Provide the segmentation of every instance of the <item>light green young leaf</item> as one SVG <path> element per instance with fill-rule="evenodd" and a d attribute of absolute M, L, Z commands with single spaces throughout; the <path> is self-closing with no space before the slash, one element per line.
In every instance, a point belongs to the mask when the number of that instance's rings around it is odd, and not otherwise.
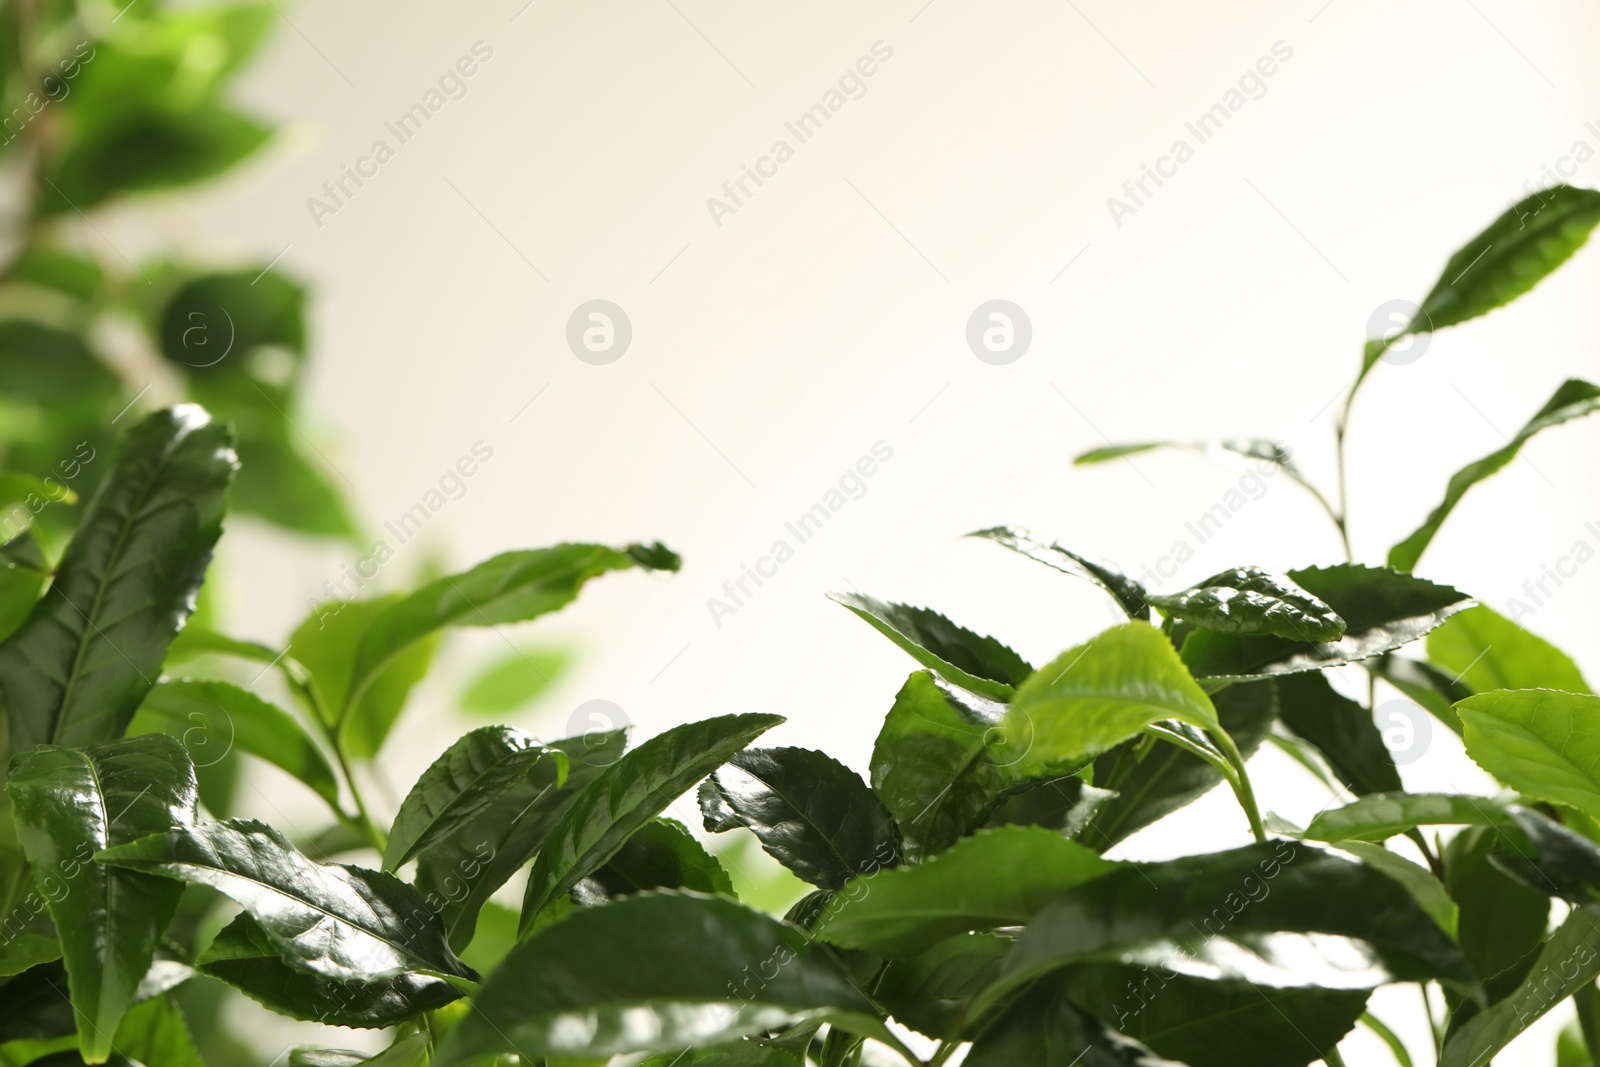
<path fill-rule="evenodd" d="M 1504 689 L 1550 688 L 1575 693 L 1587 693 L 1591 691 L 1574 661 L 1557 647 L 1481 604 L 1457 614 L 1426 638 L 1428 659 L 1476 692 Z"/>
<path fill-rule="evenodd" d="M 881 955 L 906 956 L 954 934 L 1024 924 L 1063 891 L 1115 870 L 1120 866 L 1052 831 L 1041 828 L 1016 826 L 981 831 L 922 864 L 872 875 L 831 905 L 817 932 L 824 939 L 844 947 L 868 949 Z"/>
<path fill-rule="evenodd" d="M 1222 731 L 1212 702 L 1190 674 L 1164 634 L 1145 622 L 1131 621 L 1103 632 L 1083 645 L 1070 649 L 1032 675 L 1013 697 L 1003 728 L 1008 755 L 998 756 L 1017 773 L 1035 772 L 1088 760 L 1160 721 L 1173 719 L 1219 735 Z"/>
<path fill-rule="evenodd" d="M 1454 705 L 1465 726 L 1464 739 L 1468 755 L 1485 770 L 1507 786 L 1529 797 L 1570 806 L 1594 818 L 1600 818 L 1600 780 L 1595 769 L 1600 766 L 1600 697 L 1541 689 L 1483 692 Z"/>

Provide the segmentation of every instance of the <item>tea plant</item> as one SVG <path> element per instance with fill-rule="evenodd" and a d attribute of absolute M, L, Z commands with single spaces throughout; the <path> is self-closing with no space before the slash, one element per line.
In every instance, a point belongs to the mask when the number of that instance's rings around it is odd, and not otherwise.
<path fill-rule="evenodd" d="M 1562 1000 L 1576 1001 L 1580 1025 L 1564 1037 L 1563 1064 L 1591 1063 L 1600 1044 L 1600 702 L 1564 653 L 1457 590 L 1409 572 L 1460 499 L 1539 431 L 1600 407 L 1600 388 L 1570 380 L 1507 446 L 1455 475 L 1439 508 L 1378 567 L 1348 561 L 1278 573 L 1238 566 L 1174 594 L 1155 594 L 1107 563 L 1014 529 L 976 534 L 1102 588 L 1127 619 L 1036 669 L 1008 647 L 929 610 L 853 595 L 836 598 L 918 661 L 889 708 L 865 778 L 818 750 L 752 747 L 779 717 L 737 713 L 680 725 L 631 748 L 620 730 L 544 742 L 507 726 L 480 727 L 451 744 L 412 786 L 392 820 L 379 820 L 355 769 L 378 752 L 441 629 L 526 622 L 570 603 L 587 581 L 612 570 L 677 568 L 664 546 L 565 545 L 505 554 L 402 595 L 322 605 L 277 649 L 187 625 L 238 466 L 230 430 L 193 405 L 161 410 L 133 428 L 54 569 L 33 544 L 5 546 L 12 564 L 51 573 L 48 590 L 9 594 L 21 621 L 0 645 L 12 841 L 0 839 L 0 1062 L 199 1064 L 174 993 L 220 981 L 290 1018 L 393 1032 L 378 1056 L 308 1046 L 287 1056 L 293 1065 L 647 1064 L 651 1067 L 843 1067 L 864 1064 L 1083 1067 L 1342 1064 L 1338 1043 L 1360 1023 L 1414 1062 L 1367 1001 L 1383 983 L 1417 983 L 1445 1067 L 1480 1067 Z M 1339 448 L 1356 390 L 1400 336 L 1459 324 L 1512 300 L 1572 255 L 1600 219 L 1600 194 L 1561 186 L 1523 201 L 1457 254 L 1404 333 L 1370 343 L 1338 424 Z M 1369 705 L 1339 691 L 1325 672 L 1351 664 L 1400 689 L 1463 737 L 1468 754 L 1507 787 L 1503 797 L 1407 793 Z M 328 808 L 328 827 L 313 834 L 209 811 L 187 711 L 198 700 L 227 711 L 238 750 L 285 770 Z M 1254 844 L 1157 863 L 1111 861 L 1107 849 L 1222 783 L 1236 796 Z M 665 810 L 696 786 L 706 832 L 745 832 L 813 889 L 779 918 L 740 902 L 723 862 Z M 1268 740 L 1356 798 L 1299 827 L 1263 819 L 1246 762 Z M 1232 441 L 1220 446 L 1283 467 L 1347 531 L 1343 490 L 1327 498 L 1270 442 Z M 289 706 L 228 678 L 228 659 L 276 676 Z M 376 858 L 365 865 L 326 862 L 329 852 Z M 1154 444 L 1090 453 L 1090 463 Z M 503 903 L 522 877 L 520 910 Z"/>

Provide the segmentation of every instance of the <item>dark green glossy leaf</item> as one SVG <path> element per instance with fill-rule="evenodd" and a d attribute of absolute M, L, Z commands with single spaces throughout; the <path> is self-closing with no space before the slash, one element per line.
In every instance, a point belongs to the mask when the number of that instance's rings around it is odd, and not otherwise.
<path fill-rule="evenodd" d="M 1375 984 L 1385 971 L 1396 980 L 1436 978 L 1470 993 L 1476 983 L 1458 949 L 1403 888 L 1381 872 L 1304 845 L 1281 840 L 1230 851 L 1120 869 L 1063 893 L 1034 917 L 1020 936 L 989 999 L 1034 977 L 1073 962 L 1161 962 L 1170 969 L 1196 961 L 1227 976 L 1259 980 L 1258 971 L 1282 975 L 1273 985 L 1338 984 L 1347 988 Z M 1297 936 L 1281 939 L 1288 951 L 1278 949 L 1278 935 L 1325 935 L 1352 940 L 1341 956 L 1365 942 L 1384 966 L 1376 972 L 1330 961 L 1327 967 L 1312 967 L 1317 943 Z"/>
<path fill-rule="evenodd" d="M 822 752 L 799 748 L 749 749 L 734 756 L 710 777 L 707 788 L 717 794 L 706 821 L 708 830 L 724 825 L 724 810 L 755 833 L 765 851 L 805 880 L 825 889 L 839 889 L 852 879 L 899 863 L 901 849 L 898 830 L 888 811 L 857 774 Z"/>
<path fill-rule="evenodd" d="M 718 894 L 737 899 L 729 874 L 717 859 L 708 853 L 686 828 L 675 820 L 658 818 L 642 826 L 603 867 L 578 883 L 573 890 L 573 897 L 586 906 L 594 906 L 622 897 L 653 889 L 685 889 L 707 894 Z"/>
<path fill-rule="evenodd" d="M 24 752 L 40 744 L 86 745 L 120 735 L 158 674 L 168 644 L 190 614 L 221 525 L 225 493 L 236 467 L 228 431 L 194 406 L 180 406 L 152 414 L 128 433 L 115 468 L 88 506 L 78 532 L 64 554 L 51 588 L 17 631 L 0 646 L 0 689 L 9 712 L 13 752 Z"/>
<path fill-rule="evenodd" d="M 1508 465 L 1528 440 L 1541 431 L 1587 415 L 1600 408 L 1600 387 L 1579 379 L 1570 379 L 1564 382 L 1540 410 L 1502 447 L 1457 471 L 1449 480 L 1444 499 L 1429 515 L 1420 527 L 1390 550 L 1387 563 L 1396 570 L 1412 571 L 1438 530 L 1469 489 Z"/>
<path fill-rule="evenodd" d="M 314 863 L 294 849 L 276 830 L 257 822 L 230 820 L 153 836 L 100 853 L 99 860 L 112 866 L 207 885 L 233 898 L 254 918 L 281 955 L 295 967 L 341 981 L 366 981 L 410 971 L 472 979 L 476 976 L 448 949 L 442 925 L 415 889 L 391 875 L 350 866 Z"/>
<path fill-rule="evenodd" d="M 194 822 L 197 796 L 193 767 L 179 744 L 169 737 L 153 735 L 99 744 L 82 751 L 48 746 L 13 757 L 7 785 L 19 836 L 40 892 L 45 896 L 62 943 L 78 1020 L 79 1048 L 86 1059 L 105 1059 L 112 1036 L 151 964 L 156 943 L 174 914 L 181 887 L 148 875 L 110 870 L 92 861 L 98 851 Z"/>
<path fill-rule="evenodd" d="M 226 982 L 269 1009 L 298 1020 L 359 1028 L 387 1028 L 459 999 L 461 994 L 445 979 L 407 972 L 372 981 L 338 981 L 291 967 L 280 955 L 275 943 L 249 914 L 236 916 L 196 963 L 202 973 Z"/>
<path fill-rule="evenodd" d="M 474 1009 L 447 1038 L 436 1060 L 437 1067 L 452 1067 L 476 1056 L 517 1049 L 525 1056 L 560 1055 L 602 1056 L 635 1051 L 664 1051 L 728 1041 L 814 1018 L 832 1018 L 853 1030 L 879 1036 L 878 1011 L 826 948 L 812 944 L 801 931 L 728 899 L 670 892 L 644 893 L 598 908 L 583 909 L 541 929 L 512 952 L 474 1000 Z"/>
<path fill-rule="evenodd" d="M 550 759 L 557 763 L 555 781 L 558 788 L 566 778 L 567 762 L 565 752 L 545 748 L 532 736 L 510 727 L 492 726 L 474 730 L 459 739 L 425 771 L 401 805 L 395 817 L 384 856 L 384 869 L 394 870 L 441 839 L 455 834 L 481 813 L 504 799 L 506 793 L 527 776 L 536 760 Z"/>
<path fill-rule="evenodd" d="M 1419 826 L 1438 825 L 1466 825 L 1489 826 L 1515 830 L 1516 822 L 1501 803 L 1490 798 L 1450 794 L 1411 794 L 1396 792 L 1366 796 L 1346 806 L 1324 811 L 1317 815 L 1304 835 L 1307 839 L 1331 842 L 1354 840 L 1380 842 Z"/>
<path fill-rule="evenodd" d="M 1440 1059 L 1440 1067 L 1480 1067 L 1549 1010 L 1600 974 L 1600 905 L 1587 905 L 1574 909 L 1541 950 L 1523 982 L 1504 999 L 1466 1021 L 1447 1037 Z"/>
<path fill-rule="evenodd" d="M 1288 579 L 1253 566 L 1220 572 L 1179 593 L 1149 596 L 1149 602 L 1167 614 L 1200 627 L 1232 634 L 1268 634 L 1293 641 L 1312 642 L 1334 641 L 1344 635 L 1347 625 L 1329 606 Z"/>
<path fill-rule="evenodd" d="M 1119 795 L 1114 791 L 1096 788 L 1077 775 L 1058 775 L 1024 780 L 1010 787 L 996 798 L 969 830 L 1007 826 L 1035 826 L 1053 830 L 1069 838 L 1075 838 Z"/>
<path fill-rule="evenodd" d="M 999 964 L 1012 945 L 1011 938 L 991 933 L 963 933 L 935 943 L 920 955 L 889 961 L 873 993 L 898 1021 L 926 1035 L 949 1040 L 961 1035 L 967 1023 L 966 1014 L 970 1001 L 990 985 L 998 974 Z"/>
<path fill-rule="evenodd" d="M 1472 691 L 1483 692 L 1500 689 L 1554 689 L 1575 693 L 1587 693 L 1591 691 L 1579 668 L 1567 654 L 1486 606 L 1479 605 L 1457 614 L 1427 637 L 1428 660 L 1471 689 L 1455 698 L 1462 699 Z"/>
<path fill-rule="evenodd" d="M 1579 249 L 1600 219 L 1600 191 L 1559 185 L 1534 193 L 1515 204 L 1452 256 L 1434 287 L 1424 300 L 1415 328 L 1419 331 L 1455 325 L 1502 306 L 1531 289 Z"/>
<path fill-rule="evenodd" d="M 724 1046 L 662 1053 L 642 1062 L 638 1067 L 803 1067 L 801 1060 L 785 1049 L 746 1040 Z"/>
<path fill-rule="evenodd" d="M 898 825 L 908 857 L 915 859 L 945 850 L 967 832 L 1008 785 L 1004 769 L 991 755 L 987 746 L 1004 716 L 1005 706 L 947 682 L 932 671 L 914 672 L 900 689 L 877 737 L 870 763 L 871 788 Z"/>
<path fill-rule="evenodd" d="M 659 545 L 649 548 L 634 546 L 621 550 L 593 544 L 562 544 L 553 547 L 500 554 L 462 573 L 439 578 L 392 604 L 371 620 L 357 648 L 345 703 L 359 699 L 383 667 L 408 646 L 447 626 L 488 626 L 530 620 L 571 603 L 587 581 L 606 572 L 640 566 L 653 569 L 677 570 L 677 557 Z"/>
<path fill-rule="evenodd" d="M 1369 994 L 1365 989 L 1269 988 L 1242 981 L 1211 981 L 1157 968 L 1094 964 L 1070 969 L 1064 980 L 1064 992 L 1073 1003 L 1157 1052 L 1194 1067 L 1303 1067 L 1319 1060 L 1351 1030 L 1364 1011 Z"/>
<path fill-rule="evenodd" d="M 1077 838 L 1100 852 L 1203 795 L 1222 781 L 1216 769 L 1203 759 L 1172 745 L 1159 745 L 1138 759 L 1138 739 L 1122 744 L 1094 761 L 1095 780 L 1118 793 L 1107 801 Z M 1277 682 L 1271 679 L 1232 685 L 1212 697 L 1221 723 L 1246 757 L 1253 754 L 1267 734 L 1278 713 Z"/>
<path fill-rule="evenodd" d="M 623 731 L 596 732 L 551 743 L 567 755 L 570 768 L 565 786 L 557 787 L 558 764 L 553 760 L 539 760 L 528 774 L 505 793 L 501 801 L 479 815 L 454 835 L 439 841 L 419 856 L 415 884 L 444 922 L 453 948 L 460 953 L 472 939 L 478 915 L 493 893 L 508 882 L 537 853 L 556 824 L 600 773 L 621 759 L 627 742 Z"/>
<path fill-rule="evenodd" d="M 308 786 L 333 805 L 338 805 L 338 781 L 326 756 L 292 715 L 243 688 L 226 682 L 205 679 L 171 678 L 159 682 L 146 696 L 128 731 L 131 735 L 161 731 L 179 739 L 200 767 L 216 765 L 234 748 L 267 761 Z"/>
<path fill-rule="evenodd" d="M 435 635 L 413 643 L 394 656 L 367 684 L 363 695 L 350 702 L 352 672 L 359 647 L 371 623 L 404 598 L 397 594 L 372 600 L 323 602 L 292 634 L 289 649 L 308 672 L 319 703 L 330 725 L 341 724 L 341 740 L 350 754 L 367 759 L 377 754 L 404 708 L 412 688 L 426 675 L 439 640 Z M 346 709 L 341 723 L 339 716 L 341 707 Z"/>
<path fill-rule="evenodd" d="M 1063 573 L 1091 581 L 1112 596 L 1130 619 L 1149 620 L 1149 608 L 1143 586 L 1106 561 L 1073 552 L 1053 542 L 1048 544 L 1025 531 L 1006 527 L 997 527 L 976 532 L 968 536 L 986 538 Z"/>
<path fill-rule="evenodd" d="M 967 1067 L 1121 1067 L 1185 1067 L 1158 1056 L 1133 1039 L 1117 1033 L 1101 1021 L 1075 1007 L 1058 983 L 1036 983 L 985 1025 L 963 1063 Z"/>
<path fill-rule="evenodd" d="M 1176 720 L 1215 734 L 1221 732 L 1213 704 L 1179 659 L 1165 635 L 1145 622 L 1131 621 L 1103 632 L 1083 645 L 1068 650 L 1033 675 L 1013 697 L 1003 728 L 1005 741 L 1015 755 L 1013 773 L 1034 773 L 1090 759 L 1163 720 Z"/>
<path fill-rule="evenodd" d="M 45 1040 L 66 1037 L 74 1035 L 75 1017 L 66 970 L 60 961 L 40 965 L 0 984 L 0 1045 L 14 1041 Z"/>
<path fill-rule="evenodd" d="M 767 730 L 785 721 L 779 716 L 748 714 L 723 716 L 679 726 L 649 740 L 597 775 L 553 827 L 531 870 L 523 903 L 521 930 L 525 937 L 541 911 L 607 862 L 636 830 L 662 812 L 669 804 Z"/>
<path fill-rule="evenodd" d="M 1438 927 L 1454 940 L 1459 933 L 1459 909 L 1442 881 L 1430 870 L 1381 845 L 1363 841 L 1347 840 L 1335 843 L 1333 847 L 1354 856 L 1366 865 L 1381 872 L 1403 887 Z"/>
<path fill-rule="evenodd" d="M 1195 630 L 1184 642 L 1182 658 L 1197 677 L 1211 681 L 1236 680 L 1316 670 L 1366 659 L 1416 640 L 1474 602 L 1460 591 L 1391 570 L 1346 564 L 1288 572 L 1291 579 L 1330 606 L 1347 624 L 1345 635 L 1335 642 L 1292 641 L 1272 636 L 1229 635 L 1210 630 Z"/>
<path fill-rule="evenodd" d="M 1277 680 L 1280 704 L 1280 718 L 1295 735 L 1316 747 L 1339 780 L 1359 795 L 1399 791 L 1403 786 L 1399 772 L 1369 709 L 1335 691 L 1322 673 L 1303 672 L 1284 676 Z"/>
<path fill-rule="evenodd" d="M 1525 963 L 1546 933 L 1550 908 L 1548 898 L 1505 873 L 1490 858 L 1503 841 L 1498 829 L 1487 827 L 1470 827 L 1449 840 L 1442 854 L 1446 886 L 1459 908 L 1458 939 L 1463 953 L 1477 975 L 1487 983 Z M 1520 969 L 1512 977 L 1520 978 Z"/>
<path fill-rule="evenodd" d="M 1045 905 L 1066 890 L 1119 869 L 1117 865 L 1047 829 L 1031 827 L 1008 827 L 982 831 L 920 865 L 877 873 L 851 887 L 843 904 L 836 901 L 817 931 L 826 940 L 849 948 L 865 948 L 886 956 L 912 956 L 935 941 L 961 933 L 1027 923 Z"/>
<path fill-rule="evenodd" d="M 1492 776 L 1526 796 L 1573 807 L 1592 817 L 1600 817 L 1600 702 L 1600 697 L 1538 689 L 1530 690 L 1504 690 L 1478 694 L 1455 705 L 1465 727 L 1464 738 L 1468 755 Z"/>
<path fill-rule="evenodd" d="M 833 593 L 829 597 L 852 611 L 923 665 L 964 688 L 1003 702 L 1033 669 L 1010 648 L 992 637 L 980 635 L 957 625 L 936 611 L 852 594 Z"/>

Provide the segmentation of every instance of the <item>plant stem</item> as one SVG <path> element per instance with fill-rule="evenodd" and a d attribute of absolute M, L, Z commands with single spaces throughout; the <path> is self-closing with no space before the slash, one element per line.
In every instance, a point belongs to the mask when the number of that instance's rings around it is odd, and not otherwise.
<path fill-rule="evenodd" d="M 1346 428 L 1345 423 L 1349 409 L 1347 404 L 1345 411 L 1340 415 L 1335 427 L 1338 506 L 1337 513 L 1329 509 L 1330 514 L 1338 530 L 1347 562 L 1354 562 L 1354 557 L 1349 536 L 1348 521 L 1348 502 L 1346 464 Z"/>
<path fill-rule="evenodd" d="M 952 1039 L 947 1039 L 940 1042 L 933 1055 L 927 1062 L 927 1067 L 941 1067 L 961 1046 L 962 1042 Z"/>
<path fill-rule="evenodd" d="M 1345 1063 L 1336 1046 L 1325 1052 L 1323 1058 L 1325 1064 L 1329 1067 L 1346 1067 Z"/>
<path fill-rule="evenodd" d="M 1236 795 L 1249 820 L 1252 832 L 1258 843 L 1266 843 L 1267 837 L 1250 778 L 1246 769 L 1244 760 L 1232 738 L 1225 731 L 1221 731 L 1215 738 L 1234 769 L 1237 780 L 1234 784 Z"/>
<path fill-rule="evenodd" d="M 316 724 L 333 755 L 356 808 L 356 814 L 353 820 L 344 811 L 337 812 L 341 818 L 352 822 L 365 833 L 372 845 L 381 854 L 386 850 L 387 836 L 372 819 L 349 761 L 341 745 L 337 728 L 329 725 L 325 710 L 314 688 L 308 681 L 295 677 L 291 671 L 285 671 L 285 676 L 310 711 L 310 717 Z"/>

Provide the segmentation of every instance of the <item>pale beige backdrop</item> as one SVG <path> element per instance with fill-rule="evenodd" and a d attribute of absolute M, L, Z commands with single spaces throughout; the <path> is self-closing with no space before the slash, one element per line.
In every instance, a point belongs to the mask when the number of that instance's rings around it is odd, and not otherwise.
<path fill-rule="evenodd" d="M 581 662 L 521 723 L 553 737 L 585 700 L 613 700 L 643 734 L 710 714 L 761 709 L 790 717 L 772 741 L 826 747 L 863 770 L 879 720 L 912 663 L 822 594 L 844 588 L 934 606 L 1041 662 L 1110 621 L 1095 590 L 960 534 L 997 523 L 1023 523 L 1141 571 L 1185 540 L 1198 550 L 1171 586 L 1244 561 L 1280 568 L 1336 559 L 1339 544 L 1312 502 L 1278 478 L 1202 545 L 1183 525 L 1222 499 L 1241 473 L 1182 454 L 1074 470 L 1068 457 L 1111 439 L 1259 434 L 1285 440 L 1315 477 L 1331 479 L 1327 405 L 1351 378 L 1370 315 L 1389 299 L 1421 298 L 1450 252 L 1581 144 L 1600 149 L 1600 13 L 1591 2 L 1304 0 L 719 3 L 714 0 L 484 0 L 435 3 L 280 3 L 284 25 L 244 86 L 249 102 L 287 124 L 276 150 L 162 224 L 221 260 L 282 254 L 280 268 L 313 283 L 316 368 L 307 423 L 375 529 L 408 509 L 479 440 L 494 457 L 385 569 L 378 583 L 401 584 L 434 559 L 459 567 L 501 550 L 569 539 L 664 539 L 687 561 L 674 580 L 608 576 L 560 617 L 504 635 L 521 647 L 577 647 Z M 1418 362 L 1378 369 L 1351 427 L 1356 552 L 1375 562 L 1435 504 L 1452 469 L 1500 445 L 1566 375 L 1596 376 L 1599 251 L 1592 249 L 1514 308 L 1437 338 Z M 1499 607 L 1579 539 L 1600 546 L 1595 423 L 1553 432 L 1458 509 L 1422 567 Z M 249 636 L 278 640 L 347 557 L 238 527 L 229 536 L 232 614 Z M 389 750 L 387 775 L 404 788 L 459 728 L 449 708 L 472 669 L 507 653 L 500 635 L 453 637 L 440 678 L 422 689 Z M 893 457 L 735 612 L 715 619 L 707 606 L 880 440 Z M 1527 621 L 1600 673 L 1600 564 L 1592 564 Z M 1246 828 L 1227 796 L 1214 795 L 1122 851 L 1149 857 L 1244 841 Z M 968 315 L 989 299 L 1012 300 L 1032 319 L 1031 348 L 1005 367 L 979 361 L 965 342 Z M 615 302 L 632 321 L 631 347 L 609 366 L 580 362 L 564 339 L 573 309 L 594 298 Z M 1268 753 L 1254 763 L 1267 806 L 1303 819 L 1328 801 L 1308 776 Z M 1489 788 L 1453 742 L 1439 736 L 1405 777 L 1413 788 Z M 387 129 L 465 56 L 473 72 L 404 145 Z M 307 202 L 371 152 L 380 138 L 395 152 L 330 215 Z M 875 52 L 820 128 L 803 143 L 786 128 Z M 1170 175 L 1127 214 L 1107 202 L 1157 163 Z M 1548 1064 L 1554 1026 L 1548 1020 L 1506 1062 Z M 1241 105 L 1203 145 L 1186 127 L 1218 102 Z M 722 186 L 758 164 L 770 175 L 734 205 Z M 1598 160 L 1569 168 L 1576 183 L 1600 184 Z M 1386 1015 L 1415 1017 L 1412 1002 L 1379 996 Z M 1181 138 L 1194 150 L 1180 165 L 1161 161 Z M 1352 1040 L 1351 1063 L 1381 1055 Z M 793 157 L 762 162 L 781 138 Z"/>

